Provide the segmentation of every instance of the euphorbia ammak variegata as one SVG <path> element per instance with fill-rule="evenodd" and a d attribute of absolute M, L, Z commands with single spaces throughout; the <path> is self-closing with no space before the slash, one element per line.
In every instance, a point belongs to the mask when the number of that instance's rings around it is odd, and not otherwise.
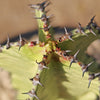
<path fill-rule="evenodd" d="M 47 0 L 43 2 L 35 5 L 33 4 L 28 5 L 32 8 L 34 8 L 36 16 L 33 18 L 36 18 L 38 22 L 39 30 L 39 42 L 34 41 L 28 42 L 20 35 L 19 34 L 19 38 L 20 38 L 18 43 L 11 44 L 8 36 L 8 39 L 6 47 L 2 48 L 0 45 L 0 52 L 1 50 L 0 59 L 0 66 L 9 71 L 12 73 L 12 81 L 14 88 L 18 89 L 18 94 L 17 99 L 20 100 L 84 100 L 82 99 L 89 100 L 94 100 L 99 93 L 98 90 L 99 85 L 97 80 L 93 79 L 99 78 L 100 81 L 100 65 L 96 63 L 96 59 L 95 61 L 93 57 L 88 56 L 85 51 L 86 51 L 88 46 L 95 40 L 100 38 L 100 29 L 99 27 L 94 21 L 95 16 L 92 17 L 85 28 L 82 27 L 80 23 L 78 23 L 79 27 L 69 32 L 65 26 L 64 28 L 65 32 L 63 36 L 59 37 L 59 39 L 55 40 L 54 36 L 54 32 L 49 20 L 52 16 L 53 15 L 47 16 L 47 14 L 46 7 L 51 3 Z M 91 85 L 91 87 L 90 88 L 90 84 L 92 80 L 94 80 Z M 88 75 L 89 73 L 89 77 L 88 79 Z M 28 95 L 23 95 L 26 94 Z"/>

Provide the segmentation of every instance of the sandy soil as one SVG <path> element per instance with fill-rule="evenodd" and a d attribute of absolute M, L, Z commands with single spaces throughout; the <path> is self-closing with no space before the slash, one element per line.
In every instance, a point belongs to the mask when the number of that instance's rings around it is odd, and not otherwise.
<path fill-rule="evenodd" d="M 37 27 L 36 21 L 33 17 L 34 15 L 32 11 L 33 11 L 32 9 L 28 7 L 28 4 L 35 4 L 41 1 L 41 2 L 44 0 L 0 0 L 0 34 L 0 42 L 4 40 L 6 38 L 7 34 L 10 34 L 10 37 L 13 37 L 20 33 L 24 34 L 23 33 L 35 30 Z M 99 24 L 100 20 L 100 15 L 99 10 L 100 12 L 100 5 L 99 7 L 100 1 L 100 0 L 50 0 L 52 4 L 46 9 L 49 9 L 50 11 L 47 15 L 54 14 L 55 17 L 53 19 L 51 25 L 56 26 L 62 27 L 65 26 L 76 26 L 77 28 L 77 23 L 80 22 L 81 22 L 83 26 L 86 25 L 90 18 L 94 15 L 96 15 L 95 21 L 96 20 Z"/>
<path fill-rule="evenodd" d="M 15 100 L 16 96 L 16 92 L 12 87 L 11 82 L 11 78 L 9 73 L 1 68 L 0 69 L 0 100 Z"/>

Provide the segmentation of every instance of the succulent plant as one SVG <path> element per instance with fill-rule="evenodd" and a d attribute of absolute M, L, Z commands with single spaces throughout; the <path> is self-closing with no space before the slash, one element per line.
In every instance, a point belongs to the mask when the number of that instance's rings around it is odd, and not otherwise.
<path fill-rule="evenodd" d="M 87 26 L 83 28 L 80 23 L 78 23 L 79 27 L 75 29 L 70 32 L 69 33 L 65 27 L 64 26 L 65 33 L 63 36 L 59 37 L 60 38 L 56 41 L 54 37 L 54 33 L 53 29 L 50 24 L 50 20 L 49 20 L 52 15 L 48 16 L 46 16 L 47 11 L 44 9 L 51 3 L 47 0 L 43 2 L 35 5 L 33 4 L 28 5 L 30 6 L 30 7 L 35 9 L 36 14 L 35 18 L 37 19 L 39 28 L 39 44 L 35 41 L 27 42 L 20 34 L 19 37 L 19 42 L 14 43 L 14 44 L 10 43 L 9 36 L 8 38 L 6 46 L 2 47 L 0 44 L 0 66 L 10 72 L 11 72 L 12 76 L 12 83 L 14 88 L 18 90 L 18 93 L 17 100 L 84 100 L 82 99 L 90 100 L 94 100 L 99 93 L 98 89 L 99 85 L 99 83 L 96 78 L 100 78 L 100 66 L 92 56 L 88 56 L 85 51 L 86 51 L 88 46 L 95 40 L 100 38 L 99 30 L 100 28 L 99 27 L 94 21 L 95 16 L 93 16 Z M 90 88 L 90 84 L 93 79 L 93 83 Z M 85 73 L 86 71 L 88 74 L 86 74 Z M 24 95 L 24 94 L 28 94 L 29 95 Z M 89 77 L 88 79 L 88 75 L 89 74 Z"/>

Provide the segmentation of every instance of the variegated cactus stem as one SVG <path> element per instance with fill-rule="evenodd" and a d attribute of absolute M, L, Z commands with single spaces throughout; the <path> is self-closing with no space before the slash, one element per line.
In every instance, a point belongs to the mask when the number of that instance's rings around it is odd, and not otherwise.
<path fill-rule="evenodd" d="M 46 44 L 49 40 L 53 40 L 53 34 L 49 31 L 52 29 L 50 24 L 49 21 L 49 20 L 52 16 L 53 15 L 47 16 L 46 17 L 46 13 L 45 9 L 50 3 L 51 2 L 47 0 L 42 3 L 36 4 L 37 5 L 30 4 L 29 6 L 32 8 L 34 8 L 36 13 L 35 12 L 36 16 L 33 18 L 37 19 L 39 27 L 39 32 L 40 30 L 39 34 L 39 38 L 40 44 L 42 42 L 46 42 L 43 44 Z"/>
<path fill-rule="evenodd" d="M 69 40 L 74 43 L 75 40 L 73 38 L 74 35 L 73 32 L 68 32 L 66 28 L 67 27 L 64 27 L 65 33 L 61 38 L 60 36 L 58 40 L 54 40 L 52 32 L 50 31 L 51 27 L 50 23 L 49 22 L 49 18 L 53 16 L 46 16 L 46 13 L 45 8 L 51 3 L 47 0 L 45 2 L 39 3 L 35 5 L 31 4 L 29 5 L 30 7 L 35 9 L 36 14 L 35 18 L 37 19 L 39 27 L 39 31 L 40 29 L 41 33 L 39 33 L 39 43 L 35 42 L 37 41 L 32 41 L 29 43 L 29 47 L 32 47 L 38 44 L 39 44 L 40 47 L 45 47 L 45 55 L 43 55 L 42 61 L 38 62 L 36 59 L 36 63 L 38 66 L 38 70 L 34 78 L 29 79 L 32 81 L 33 87 L 29 92 L 23 93 L 24 94 L 28 94 L 30 97 L 35 98 L 38 100 L 40 100 L 38 96 L 35 91 L 37 87 L 37 85 L 40 85 L 41 87 L 45 87 L 41 82 L 40 75 L 41 73 L 44 69 L 49 70 L 48 64 L 49 64 L 51 58 L 50 57 L 53 53 L 58 55 L 63 58 L 67 61 L 71 61 L 70 62 L 69 68 L 71 68 L 72 64 L 75 63 L 79 64 L 82 70 L 82 77 L 83 77 L 85 72 L 88 72 L 88 68 L 92 65 L 93 62 L 88 62 L 88 64 L 84 64 L 80 61 L 78 57 L 77 57 L 81 50 L 75 51 L 77 52 L 73 55 L 70 55 L 70 52 L 72 52 L 72 50 L 64 50 L 58 46 L 58 44 L 63 42 Z M 95 16 L 92 17 L 92 18 L 86 27 L 87 28 L 82 28 L 81 24 L 79 23 L 78 22 L 79 26 L 76 31 L 76 34 L 81 34 L 87 37 L 88 37 L 87 31 L 89 31 L 89 33 L 91 33 L 96 36 L 95 30 L 98 30 L 98 32 L 100 28 L 99 27 L 94 21 Z M 17 45 L 19 46 L 19 53 L 21 49 L 26 43 L 28 43 L 25 39 L 24 40 L 20 34 L 19 37 L 19 41 Z M 97 74 L 89 74 L 89 83 L 88 87 L 90 87 L 90 85 L 91 81 L 97 77 L 99 77 L 100 79 L 100 73 L 95 73 Z M 6 47 L 6 49 L 10 49 L 11 45 L 10 43 L 9 36 L 8 37 Z M 2 48 L 0 44 L 0 50 L 2 53 Z M 30 98 L 26 99 L 29 100 L 30 100 Z"/>
<path fill-rule="evenodd" d="M 88 81 L 89 79 L 88 89 L 90 87 L 91 81 L 98 77 L 99 80 L 100 78 L 100 73 L 97 73 L 93 74 L 89 74 L 89 75 Z"/>
<path fill-rule="evenodd" d="M 47 66 L 47 62 L 48 56 L 47 55 L 43 55 L 43 58 L 41 62 L 38 62 L 36 59 L 37 66 L 38 64 L 38 69 L 37 73 L 35 77 L 29 79 L 33 82 L 32 83 L 34 88 L 28 92 L 24 93 L 21 94 L 28 94 L 30 97 L 35 98 L 38 100 L 40 100 L 38 96 L 36 95 L 35 90 L 38 84 L 39 85 L 42 87 L 44 87 L 44 86 L 40 81 L 40 77 L 39 77 L 42 71 L 45 69 L 49 70 L 49 68 Z"/>

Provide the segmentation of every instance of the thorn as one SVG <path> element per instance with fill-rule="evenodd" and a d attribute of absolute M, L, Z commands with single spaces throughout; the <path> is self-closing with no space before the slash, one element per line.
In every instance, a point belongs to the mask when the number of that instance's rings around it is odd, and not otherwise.
<path fill-rule="evenodd" d="M 28 92 L 24 93 L 21 94 L 28 94 Z"/>
<path fill-rule="evenodd" d="M 44 68 L 48 69 L 50 68 L 46 67 L 46 65 L 45 61 L 42 61 L 38 63 L 37 61 L 38 64 L 38 68 L 39 70 L 43 70 Z"/>
<path fill-rule="evenodd" d="M 69 40 L 74 41 L 70 36 L 69 35 Z"/>
<path fill-rule="evenodd" d="M 64 26 L 65 34 L 69 35 L 68 31 L 67 31 L 66 27 L 65 28 Z"/>
<path fill-rule="evenodd" d="M 20 51 L 21 47 L 21 46 L 20 44 L 18 51 Z"/>
<path fill-rule="evenodd" d="M 39 82 L 39 85 L 43 87 L 45 86 L 43 84 Z"/>
<path fill-rule="evenodd" d="M 77 24 L 79 25 L 79 29 L 82 30 L 82 28 L 80 22 Z"/>
<path fill-rule="evenodd" d="M 34 16 L 35 19 L 41 19 L 41 17 L 38 17 Z"/>
<path fill-rule="evenodd" d="M 40 64 L 40 62 L 37 62 L 37 59 L 36 62 L 38 64 Z"/>
<path fill-rule="evenodd" d="M 12 46 L 10 46 L 10 42 L 9 35 L 8 35 L 6 47 L 6 49 L 8 49 Z"/>
<path fill-rule="evenodd" d="M 49 67 L 43 66 L 43 68 L 49 69 Z"/>
<path fill-rule="evenodd" d="M 74 41 L 71 37 L 72 35 L 69 33 L 68 32 L 66 28 L 67 27 L 64 27 L 65 33 L 67 36 L 69 40 Z"/>
<path fill-rule="evenodd" d="M 23 94 L 27 94 L 31 97 L 34 97 L 39 100 L 40 99 L 36 96 L 35 91 L 33 88 L 32 90 L 26 93 L 21 93 Z"/>
<path fill-rule="evenodd" d="M 88 87 L 89 88 L 92 80 L 96 78 L 95 75 L 96 74 L 89 74 L 89 79 L 88 77 L 89 82 Z"/>
<path fill-rule="evenodd" d="M 92 24 L 95 17 L 96 16 L 93 16 L 87 26 L 86 29 L 91 29 L 91 24 Z"/>
<path fill-rule="evenodd" d="M 83 72 L 82 76 L 83 78 L 86 71 L 87 73 L 88 69 L 88 67 L 95 61 L 90 62 L 88 65 L 80 65 L 82 66 L 82 70 Z"/>
<path fill-rule="evenodd" d="M 20 33 L 19 38 L 19 47 L 18 51 L 20 51 L 22 44 L 21 46 L 22 38 Z"/>
<path fill-rule="evenodd" d="M 50 1 L 46 0 L 44 2 L 40 3 L 41 6 L 45 6 L 46 3 Z"/>
<path fill-rule="evenodd" d="M 19 47 L 18 51 L 20 51 L 21 47 L 25 45 L 26 41 L 21 37 L 21 33 L 19 36 Z"/>
<path fill-rule="evenodd" d="M 94 74 L 95 78 L 100 76 L 100 73 L 96 73 Z"/>
<path fill-rule="evenodd" d="M 47 0 L 41 3 L 35 4 L 37 5 L 30 4 L 28 5 L 32 8 L 37 9 L 43 12 L 44 10 L 44 9 L 51 3 Z M 48 3 L 47 4 L 47 2 L 48 2 Z"/>
<path fill-rule="evenodd" d="M 84 77 L 85 71 L 82 73 L 82 77 Z"/>
<path fill-rule="evenodd" d="M 22 39 L 21 34 L 19 34 L 19 38 L 21 42 Z"/>
<path fill-rule="evenodd" d="M 75 60 L 76 58 L 76 57 L 78 54 L 80 50 L 80 48 L 74 55 Z"/>
<path fill-rule="evenodd" d="M 96 33 L 91 29 L 88 30 L 92 33 L 92 34 L 96 36 Z"/>
<path fill-rule="evenodd" d="M 78 50 L 74 55 L 72 59 L 71 60 L 69 67 L 70 69 L 72 64 L 72 63 L 76 63 L 77 58 L 76 60 L 76 58 L 80 50 Z"/>
<path fill-rule="evenodd" d="M 91 84 L 91 80 L 89 80 L 88 87 L 89 88 Z"/>
<path fill-rule="evenodd" d="M 94 19 L 96 15 L 94 16 L 90 19 L 90 21 L 87 26 L 90 26 L 93 22 Z"/>
<path fill-rule="evenodd" d="M 49 2 L 45 5 L 44 6 L 45 8 L 51 4 L 51 2 Z"/>
<path fill-rule="evenodd" d="M 83 35 L 89 36 L 84 32 L 83 28 L 82 28 L 80 23 L 78 23 L 79 26 L 78 33 L 85 34 Z"/>
<path fill-rule="evenodd" d="M 82 30 L 81 29 L 81 33 L 87 36 L 88 38 L 88 35 Z"/>
<path fill-rule="evenodd" d="M 54 16 L 53 14 L 49 16 L 47 16 L 47 20 L 48 19 Z"/>
<path fill-rule="evenodd" d="M 50 28 L 52 26 L 50 25 L 47 27 Z"/>
<path fill-rule="evenodd" d="M 34 4 L 28 4 L 29 7 L 30 5 L 30 7 L 35 9 L 39 9 L 39 6 Z"/>
<path fill-rule="evenodd" d="M 29 80 L 33 81 L 33 78 L 32 78 Z"/>
<path fill-rule="evenodd" d="M 88 67 L 92 64 L 93 64 L 94 61 L 90 62 L 87 66 Z"/>
<path fill-rule="evenodd" d="M 34 97 L 38 100 L 40 100 L 35 94 Z"/>
<path fill-rule="evenodd" d="M 67 50 L 65 51 L 61 51 L 60 55 L 62 56 L 62 54 L 65 58 L 66 57 L 68 56 L 68 52 L 71 52 L 71 50 Z"/>
<path fill-rule="evenodd" d="M 93 21 L 96 15 L 95 15 L 91 18 L 90 22 L 93 23 Z"/>
<path fill-rule="evenodd" d="M 70 70 L 71 66 L 74 61 L 71 61 L 69 67 Z"/>
<path fill-rule="evenodd" d="M 34 86 L 35 84 L 35 86 L 39 84 L 39 85 L 43 86 L 40 82 L 39 74 L 36 74 L 36 76 L 30 79 L 32 82 Z"/>
<path fill-rule="evenodd" d="M 93 24 L 92 22 L 92 27 L 97 28 L 98 26 L 96 22 L 94 22 Z"/>
<path fill-rule="evenodd" d="M 64 52 L 73 52 L 71 50 L 67 50 Z"/>

